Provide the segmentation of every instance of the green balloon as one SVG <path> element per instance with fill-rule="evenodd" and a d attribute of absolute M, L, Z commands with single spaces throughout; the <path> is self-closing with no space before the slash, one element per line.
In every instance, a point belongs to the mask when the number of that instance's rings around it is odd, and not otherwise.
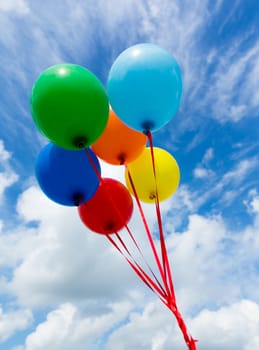
<path fill-rule="evenodd" d="M 104 88 L 96 76 L 85 68 L 81 66 L 73 64 L 59 64 L 50 67 L 43 72 L 36 81 L 32 89 L 31 100 L 31 110 L 34 121 L 40 131 L 52 142 L 61 147 L 68 149 L 81 149 L 90 146 L 102 133 L 108 121 L 109 105 L 108 98 Z"/>

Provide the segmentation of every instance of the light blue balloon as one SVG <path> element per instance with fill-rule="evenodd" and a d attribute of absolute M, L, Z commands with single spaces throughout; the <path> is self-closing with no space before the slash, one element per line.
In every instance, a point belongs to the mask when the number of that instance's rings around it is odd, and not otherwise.
<path fill-rule="evenodd" d="M 170 53 L 156 45 L 144 43 L 132 46 L 121 53 L 114 62 L 109 73 L 107 85 L 108 94 L 111 106 L 114 111 L 123 122 L 132 128 L 139 131 L 155 131 L 159 129 L 169 122 L 174 116 L 179 108 L 182 92 L 182 80 L 180 67 L 175 59 Z"/>

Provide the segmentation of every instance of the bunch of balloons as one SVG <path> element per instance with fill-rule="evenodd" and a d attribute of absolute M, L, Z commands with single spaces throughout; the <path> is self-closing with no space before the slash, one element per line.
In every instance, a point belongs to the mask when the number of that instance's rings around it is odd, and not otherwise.
<path fill-rule="evenodd" d="M 117 250 L 123 255 L 134 271 L 141 279 L 175 315 L 189 350 L 196 350 L 195 341 L 188 333 L 182 317 L 177 307 L 161 218 L 159 203 L 172 195 L 179 185 L 180 175 L 178 164 L 172 155 L 164 149 L 153 146 L 152 133 L 166 125 L 174 116 L 179 108 L 182 92 L 182 80 L 179 65 L 170 53 L 156 45 L 144 43 L 132 46 L 121 53 L 114 62 L 110 70 L 107 83 L 107 92 L 95 75 L 84 67 L 73 64 L 59 64 L 46 69 L 35 82 L 31 95 L 31 112 L 36 126 L 50 142 L 41 150 L 36 161 L 36 177 L 43 192 L 52 200 L 62 205 L 78 207 L 78 214 L 83 223 L 91 230 L 107 237 Z M 160 275 L 160 281 L 147 263 L 149 273 L 134 259 L 119 232 L 122 228 L 126 228 L 130 237 L 139 251 L 139 246 L 128 225 L 132 215 L 135 202 L 140 212 L 144 226 Z M 141 202 L 155 203 L 159 229 L 161 249 L 160 257 L 156 247 L 142 208 Z M 99 158 L 112 165 L 123 165 L 125 169 L 125 185 L 113 178 L 102 178 Z"/>

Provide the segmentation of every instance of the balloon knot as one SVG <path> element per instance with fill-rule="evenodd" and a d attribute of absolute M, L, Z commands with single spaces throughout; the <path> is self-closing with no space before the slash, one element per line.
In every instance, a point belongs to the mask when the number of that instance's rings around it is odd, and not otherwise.
<path fill-rule="evenodd" d="M 150 191 L 149 198 L 150 200 L 154 200 L 156 197 L 156 193 L 152 191 L 151 193 Z"/>
<path fill-rule="evenodd" d="M 126 158 L 126 154 L 124 153 L 120 153 L 117 158 L 118 158 L 118 159 L 120 163 L 120 165 L 124 165 L 125 163 Z"/>
<path fill-rule="evenodd" d="M 115 226 L 113 221 L 108 221 L 105 225 L 105 230 L 109 232 L 112 232 L 113 231 Z"/>
<path fill-rule="evenodd" d="M 76 137 L 75 137 L 73 141 L 73 145 L 79 149 L 83 149 L 87 147 L 87 138 L 84 136 L 78 136 Z"/>
<path fill-rule="evenodd" d="M 153 129 L 155 125 L 154 122 L 150 121 L 146 121 L 142 123 L 141 126 L 143 128 L 143 132 L 145 135 L 149 135 L 147 134 L 149 133 L 151 129 Z"/>
<path fill-rule="evenodd" d="M 79 192 L 78 193 L 74 193 L 73 196 L 73 202 L 75 206 L 80 206 L 81 203 L 82 205 L 83 198 L 83 194 Z"/>

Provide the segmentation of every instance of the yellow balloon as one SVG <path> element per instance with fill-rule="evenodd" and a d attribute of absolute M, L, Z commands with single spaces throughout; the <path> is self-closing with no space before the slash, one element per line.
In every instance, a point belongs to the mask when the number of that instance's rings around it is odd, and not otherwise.
<path fill-rule="evenodd" d="M 126 184 L 130 192 L 134 195 L 133 189 L 131 185 L 128 172 L 130 172 L 137 194 L 140 200 L 147 203 L 154 203 L 156 196 L 156 183 L 157 181 L 157 186 L 158 198 L 159 202 L 167 199 L 175 192 L 179 184 L 180 178 L 180 172 L 179 167 L 174 157 L 169 153 L 163 149 L 155 147 L 153 148 L 154 152 L 155 165 L 156 177 L 156 181 L 154 175 L 152 161 L 151 151 L 148 146 L 136 160 L 128 164 L 128 170 L 125 171 L 125 176 Z"/>

